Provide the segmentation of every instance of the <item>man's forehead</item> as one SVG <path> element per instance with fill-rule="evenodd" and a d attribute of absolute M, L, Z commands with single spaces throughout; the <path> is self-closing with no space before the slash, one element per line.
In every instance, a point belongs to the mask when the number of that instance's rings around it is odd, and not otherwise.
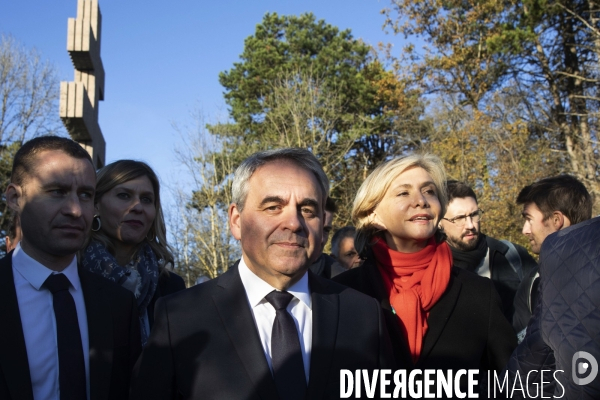
<path fill-rule="evenodd" d="M 257 168 L 249 179 L 250 189 L 255 188 L 262 196 L 266 197 L 270 196 L 269 191 L 278 191 L 284 188 L 302 187 L 309 190 L 313 190 L 321 197 L 322 188 L 317 178 L 313 172 L 291 160 L 282 159 L 270 161 Z M 283 174 L 277 175 L 278 180 L 278 184 L 271 187 L 264 187 L 256 186 L 262 184 L 260 181 L 268 179 L 275 176 L 278 172 L 286 168 L 291 168 L 300 173 L 306 175 L 309 179 L 311 185 L 300 185 L 300 182 L 290 179 L 287 175 Z"/>
<path fill-rule="evenodd" d="M 31 170 L 25 173 L 27 181 L 27 175 L 40 179 L 49 180 L 47 179 L 70 180 L 75 177 L 79 180 L 85 180 L 80 184 L 90 184 L 95 186 L 96 182 L 96 176 L 94 168 L 87 158 L 77 158 L 70 155 L 61 150 L 44 150 L 35 155 L 31 164 Z"/>
<path fill-rule="evenodd" d="M 476 200 L 472 197 L 465 197 L 463 198 L 456 198 L 452 199 L 448 205 L 447 209 L 447 213 L 450 212 L 471 212 L 475 209 L 478 208 L 478 204 Z"/>
<path fill-rule="evenodd" d="M 543 213 L 541 211 L 535 202 L 524 203 L 522 214 L 524 215 L 541 214 Z"/>

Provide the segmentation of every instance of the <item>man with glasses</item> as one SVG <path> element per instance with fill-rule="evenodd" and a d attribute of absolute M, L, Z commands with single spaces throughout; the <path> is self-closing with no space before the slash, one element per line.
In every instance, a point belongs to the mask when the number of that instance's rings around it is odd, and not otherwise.
<path fill-rule="evenodd" d="M 452 251 L 454 265 L 491 279 L 502 300 L 503 313 L 512 324 L 514 311 L 513 303 L 517 289 L 522 279 L 537 265 L 535 261 L 527 252 L 525 248 L 504 240 L 497 240 L 480 233 L 480 222 L 484 212 L 479 208 L 476 196 L 471 187 L 462 182 L 448 180 L 447 185 L 449 204 L 444 217 L 439 224 L 439 228 L 445 235 L 445 239 Z M 524 328 L 513 324 L 517 333 Z"/>

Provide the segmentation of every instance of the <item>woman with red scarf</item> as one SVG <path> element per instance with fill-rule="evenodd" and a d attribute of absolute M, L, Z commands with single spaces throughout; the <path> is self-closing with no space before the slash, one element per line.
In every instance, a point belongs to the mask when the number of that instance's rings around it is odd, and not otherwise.
<path fill-rule="evenodd" d="M 452 254 L 447 244 L 436 235 L 439 220 L 443 217 L 447 203 L 445 188 L 446 177 L 442 163 L 435 155 L 412 155 L 393 159 L 377 167 L 362 184 L 354 201 L 352 216 L 357 229 L 355 247 L 365 260 L 362 266 L 339 275 L 335 280 L 376 298 L 383 309 L 398 365 L 420 369 L 453 370 L 479 369 L 477 380 L 482 383 L 480 389 L 485 395 L 488 370 L 501 373 L 516 345 L 516 338 L 511 326 L 502 314 L 500 300 L 491 280 L 452 266 Z"/>

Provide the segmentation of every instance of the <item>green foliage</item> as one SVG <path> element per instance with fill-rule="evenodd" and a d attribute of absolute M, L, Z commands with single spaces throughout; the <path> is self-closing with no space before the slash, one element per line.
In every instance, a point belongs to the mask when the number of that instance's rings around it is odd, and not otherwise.
<path fill-rule="evenodd" d="M 365 66 L 370 60 L 368 46 L 352 38 L 349 30 L 341 31 L 321 20 L 317 22 L 313 14 L 286 17 L 274 13 L 265 15 L 262 23 L 257 26 L 255 34 L 245 40 L 244 52 L 240 56 L 241 62 L 235 63 L 232 69 L 220 74 L 219 80 L 226 90 L 225 99 L 230 108 L 231 117 L 245 134 L 258 133 L 260 124 L 264 116 L 264 99 L 270 93 L 269 86 L 281 73 L 292 73 L 298 71 L 310 72 L 312 76 L 323 78 L 323 83 L 327 89 L 336 89 L 340 94 L 340 102 L 345 105 L 348 112 L 364 108 L 364 103 L 369 100 L 367 72 Z"/>
<path fill-rule="evenodd" d="M 302 147 L 310 149 L 320 160 L 332 183 L 331 195 L 342 205 L 334 223 L 338 227 L 350 223 L 350 207 L 355 193 L 366 174 L 380 162 L 396 152 L 412 147 L 413 129 L 422 129 L 420 119 L 422 111 L 418 95 L 407 88 L 394 73 L 385 69 L 369 46 L 353 38 L 349 30 L 342 31 L 309 13 L 298 16 L 282 16 L 267 13 L 253 35 L 247 38 L 240 59 L 231 69 L 220 74 L 220 81 L 226 90 L 225 99 L 230 108 L 231 122 L 207 126 L 210 132 L 221 145 L 212 155 L 217 162 L 222 159 L 230 160 L 233 169 L 245 158 L 256 151 L 280 147 Z"/>
<path fill-rule="evenodd" d="M 15 142 L 0 149 L 0 187 L 5 189 L 10 182 L 13 160 L 16 153 L 21 146 L 21 142 Z M 4 240 L 7 234 L 11 220 L 12 211 L 8 207 L 3 194 L 0 203 L 0 232 L 1 238 L 0 243 L 0 251 L 3 255 L 6 250 L 6 244 Z"/>
<path fill-rule="evenodd" d="M 485 229 L 493 236 L 521 241 L 519 209 L 514 203 L 518 191 L 524 186 L 540 178 L 561 173 L 571 173 L 578 177 L 596 197 L 595 214 L 600 209 L 600 164 L 598 143 L 599 87 L 598 63 L 600 55 L 600 25 L 597 13 L 589 11 L 598 8 L 586 0 L 418 0 L 395 0 L 391 9 L 385 10 L 389 26 L 410 40 L 418 36 L 428 44 L 420 55 L 412 46 L 396 62 L 398 74 L 405 76 L 409 83 L 429 94 L 435 104 L 442 104 L 443 112 L 432 113 L 432 139 L 426 147 L 443 158 L 451 177 L 471 182 L 481 196 L 480 202 L 486 211 Z"/>

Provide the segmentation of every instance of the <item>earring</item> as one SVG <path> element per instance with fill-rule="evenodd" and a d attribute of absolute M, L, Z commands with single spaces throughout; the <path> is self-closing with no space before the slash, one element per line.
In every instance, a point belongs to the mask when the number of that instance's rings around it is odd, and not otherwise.
<path fill-rule="evenodd" d="M 146 237 L 146 239 L 150 242 L 154 241 L 155 239 L 155 234 L 151 231 L 149 231 Z"/>
<path fill-rule="evenodd" d="M 91 230 L 94 232 L 98 232 L 101 228 L 101 220 L 99 215 L 97 213 L 93 218 Z"/>

